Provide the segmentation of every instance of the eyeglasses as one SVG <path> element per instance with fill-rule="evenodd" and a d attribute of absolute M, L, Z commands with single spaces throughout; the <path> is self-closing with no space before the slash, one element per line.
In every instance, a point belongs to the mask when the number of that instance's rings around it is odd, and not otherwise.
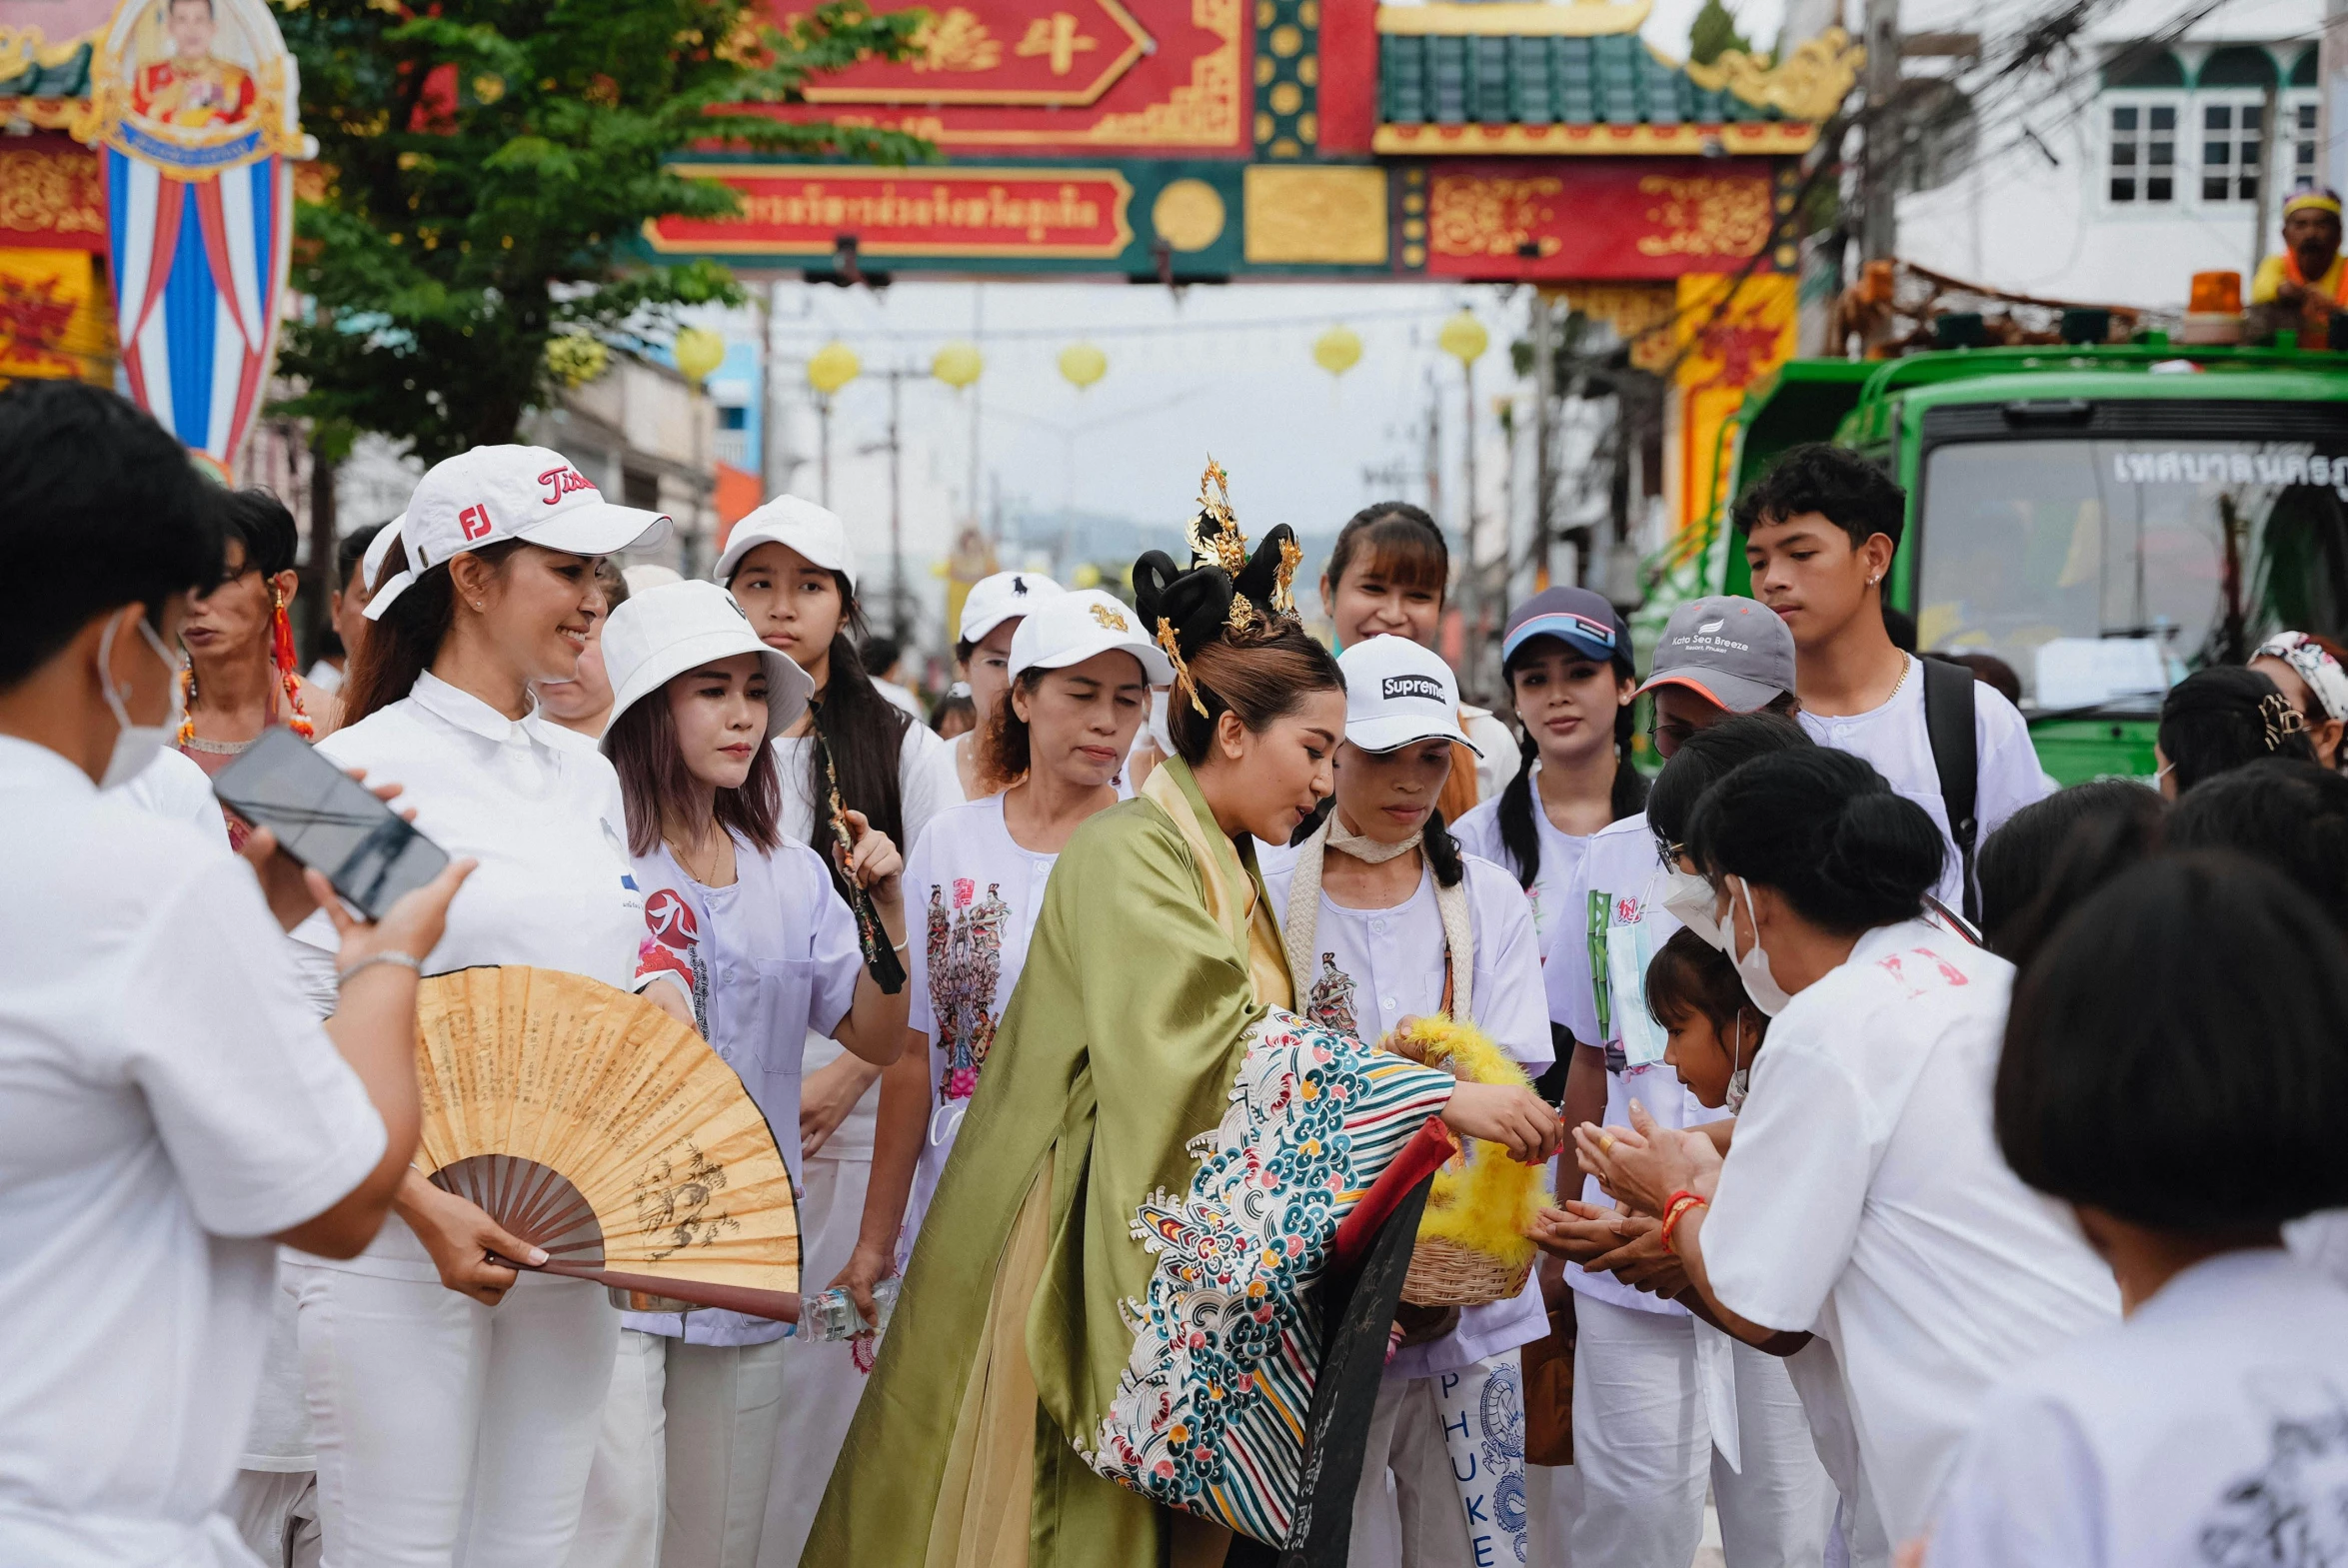
<path fill-rule="evenodd" d="M 1695 727 L 1682 720 L 1666 720 L 1659 715 L 1651 715 L 1646 734 L 1650 745 L 1659 755 L 1668 758 L 1675 754 L 1678 748 L 1696 733 Z"/>

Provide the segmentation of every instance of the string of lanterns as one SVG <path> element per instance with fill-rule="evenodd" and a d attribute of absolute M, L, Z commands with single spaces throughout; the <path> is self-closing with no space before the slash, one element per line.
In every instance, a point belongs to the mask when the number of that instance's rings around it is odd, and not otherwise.
<path fill-rule="evenodd" d="M 862 375 L 862 359 L 848 344 L 836 339 L 822 346 L 807 362 L 807 382 L 817 393 L 830 398 Z M 960 339 L 942 346 L 931 359 L 931 377 L 959 393 L 978 383 L 985 371 L 985 358 L 976 344 Z M 1310 345 L 1311 360 L 1334 380 L 1340 380 L 1364 357 L 1363 341 L 1353 329 L 1340 323 L 1327 328 Z M 1438 348 L 1468 367 L 1489 349 L 1489 332 L 1471 311 L 1463 310 L 1444 321 L 1437 338 Z M 1063 349 L 1056 360 L 1061 376 L 1082 394 L 1107 376 L 1111 363 L 1102 348 L 1082 340 Z M 681 366 L 685 335 L 679 337 Z"/>

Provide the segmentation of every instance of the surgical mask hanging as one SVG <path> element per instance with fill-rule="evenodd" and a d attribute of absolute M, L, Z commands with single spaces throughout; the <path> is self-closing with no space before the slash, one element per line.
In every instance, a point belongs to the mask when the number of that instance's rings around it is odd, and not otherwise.
<path fill-rule="evenodd" d="M 1682 925 L 1692 930 L 1709 945 L 1725 951 L 1727 943 L 1714 910 L 1717 899 L 1715 891 L 1703 877 L 1674 867 L 1666 871 L 1662 905 Z"/>
<path fill-rule="evenodd" d="M 184 712 L 178 664 L 142 615 L 134 618 L 138 630 L 166 670 L 172 705 L 164 722 L 149 727 L 132 724 L 121 694 L 114 688 L 109 675 L 112 646 L 123 618 L 110 622 L 102 636 L 97 655 L 103 697 L 119 728 L 107 767 L 99 782 L 100 789 L 112 789 L 127 784 L 145 771 L 180 725 Z"/>
<path fill-rule="evenodd" d="M 1742 1010 L 1740 1007 L 1735 1022 L 1735 1034 L 1732 1046 L 1732 1071 L 1726 1086 L 1725 1107 L 1732 1116 L 1738 1114 L 1749 1092 L 1750 1064 L 1742 1061 L 1741 1042 Z"/>
<path fill-rule="evenodd" d="M 1793 999 L 1776 981 L 1758 936 L 1758 923 L 1749 884 L 1740 877 L 1737 885 L 1744 898 L 1754 934 L 1752 947 L 1742 955 L 1735 954 L 1732 921 L 1724 931 L 1728 950 L 1748 996 L 1758 1010 L 1768 1017 L 1778 1016 Z"/>

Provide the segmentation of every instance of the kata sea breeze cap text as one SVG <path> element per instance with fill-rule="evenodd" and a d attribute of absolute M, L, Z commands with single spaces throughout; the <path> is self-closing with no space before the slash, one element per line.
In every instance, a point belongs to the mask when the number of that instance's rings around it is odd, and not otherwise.
<path fill-rule="evenodd" d="M 1345 739 L 1363 752 L 1386 753 L 1422 740 L 1439 738 L 1461 744 L 1480 757 L 1482 752 L 1463 732 L 1458 717 L 1458 692 L 1452 670 L 1437 654 L 1408 639 L 1385 634 L 1348 647 L 1337 661 L 1345 681 L 1347 710 Z"/>
<path fill-rule="evenodd" d="M 762 545 L 775 542 L 793 551 L 821 570 L 842 573 L 853 593 L 858 575 L 858 561 L 844 522 L 836 513 L 802 498 L 786 495 L 767 503 L 743 517 L 732 530 L 711 577 L 720 584 L 730 584 L 747 554 Z"/>
<path fill-rule="evenodd" d="M 1751 599 L 1713 595 L 1687 604 L 1672 615 L 1655 652 L 1652 675 L 1638 691 L 1643 694 L 1669 684 L 1687 688 L 1729 713 L 1755 713 L 1795 687 L 1795 650 L 1790 631 L 1776 614 Z"/>
<path fill-rule="evenodd" d="M 476 448 L 435 465 L 419 483 L 398 529 L 408 568 L 378 586 L 363 614 L 375 621 L 425 572 L 458 554 L 514 539 L 571 555 L 600 557 L 664 541 L 673 522 L 664 514 L 614 505 L 563 456 L 547 448 L 504 445 Z"/>
<path fill-rule="evenodd" d="M 1114 596 L 1101 590 L 1057 591 L 1029 610 L 1014 633 L 1007 670 L 1014 679 L 1029 668 L 1065 669 L 1112 650 L 1128 653 L 1140 663 L 1146 684 L 1165 687 L 1174 679 L 1171 662 L 1155 641 L 1142 631 L 1139 615 Z"/>
<path fill-rule="evenodd" d="M 604 627 L 601 646 L 607 674 L 615 693 L 612 723 L 638 702 L 655 695 L 672 679 L 714 662 L 745 654 L 760 655 L 767 679 L 768 739 L 782 735 L 805 712 L 814 689 L 812 680 L 795 662 L 762 643 L 732 595 L 712 582 L 682 581 L 635 593 L 614 611 Z"/>

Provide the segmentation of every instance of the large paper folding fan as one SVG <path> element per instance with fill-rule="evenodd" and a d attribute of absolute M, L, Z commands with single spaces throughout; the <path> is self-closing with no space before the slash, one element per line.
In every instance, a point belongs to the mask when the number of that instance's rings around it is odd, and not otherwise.
<path fill-rule="evenodd" d="M 647 1000 L 581 975 L 524 966 L 461 969 L 423 981 L 418 998 L 422 1132 L 416 1164 L 434 1183 L 479 1205 L 507 1229 L 550 1253 L 546 1270 L 703 1305 L 796 1321 L 799 1306 L 800 1242 L 791 1178 L 775 1136 L 734 1070 L 700 1036 Z"/>

